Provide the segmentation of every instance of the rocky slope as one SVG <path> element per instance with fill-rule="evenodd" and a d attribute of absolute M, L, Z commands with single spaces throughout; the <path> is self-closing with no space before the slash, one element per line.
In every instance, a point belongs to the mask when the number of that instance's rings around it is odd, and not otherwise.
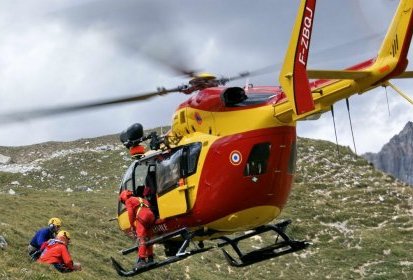
<path fill-rule="evenodd" d="M 408 122 L 401 132 L 393 137 L 387 144 L 385 144 L 379 153 L 367 153 L 362 156 L 373 164 L 378 169 L 390 174 L 403 181 L 413 186 L 413 122 Z"/>
<path fill-rule="evenodd" d="M 293 221 L 289 231 L 293 238 L 310 240 L 314 244 L 305 250 L 243 268 L 236 268 L 229 266 L 220 250 L 213 250 L 138 276 L 136 279 L 203 279 L 208 280 L 229 279 L 413 279 L 413 263 L 411 255 L 413 251 L 413 189 L 391 176 L 376 170 L 364 159 L 353 154 L 350 149 L 341 146 L 339 157 L 334 143 L 301 138 L 298 142 L 298 155 L 296 180 L 286 207 L 279 219 L 289 219 Z M 65 143 L 47 143 L 28 147 L 2 148 L 0 153 L 10 158 L 7 163 L 1 164 L 0 179 L 0 234 L 8 243 L 7 249 L 0 249 L 0 279 L 119 279 L 110 264 L 110 256 L 114 257 L 127 267 L 132 266 L 136 255 L 121 256 L 117 251 L 131 246 L 132 242 L 119 231 L 114 221 L 108 221 L 116 215 L 117 186 L 130 160 L 125 150 L 115 136 L 102 139 L 86 139 Z M 37 264 L 30 263 L 26 255 L 26 245 L 34 231 L 45 224 L 52 215 L 63 219 L 65 229 L 71 233 L 72 239 L 71 251 L 73 258 L 83 264 L 83 272 L 62 275 Z M 244 248 L 256 248 L 274 240 L 272 235 L 245 241 Z M 156 245 L 155 250 L 158 259 L 163 259 L 163 248 Z"/>

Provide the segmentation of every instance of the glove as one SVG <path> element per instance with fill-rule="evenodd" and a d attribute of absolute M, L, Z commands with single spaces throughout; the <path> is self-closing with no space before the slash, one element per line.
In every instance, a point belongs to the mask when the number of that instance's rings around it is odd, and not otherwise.
<path fill-rule="evenodd" d="M 81 264 L 79 263 L 74 263 L 73 266 L 75 271 L 81 271 L 82 269 Z"/>

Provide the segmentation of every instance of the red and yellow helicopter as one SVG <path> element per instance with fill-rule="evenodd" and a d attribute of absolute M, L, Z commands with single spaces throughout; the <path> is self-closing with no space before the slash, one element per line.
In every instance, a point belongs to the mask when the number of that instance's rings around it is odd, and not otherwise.
<path fill-rule="evenodd" d="M 310 243 L 291 239 L 284 232 L 290 221 L 284 221 L 274 224 L 268 224 L 278 216 L 285 205 L 292 185 L 296 158 L 296 122 L 330 110 L 333 104 L 354 94 L 359 94 L 382 85 L 391 86 L 401 93 L 388 80 L 394 78 L 413 77 L 412 72 L 405 72 L 408 62 L 406 58 L 410 45 L 413 29 L 413 1 L 401 0 L 378 54 L 375 58 L 363 62 L 344 70 L 310 70 L 306 68 L 316 4 L 316 0 L 302 0 L 298 13 L 283 66 L 279 75 L 280 87 L 221 87 L 231 79 L 218 79 L 208 73 L 195 76 L 187 85 L 169 90 L 162 88 L 153 94 L 165 94 L 171 92 L 196 93 L 178 107 L 173 116 L 171 130 L 165 135 L 159 136 L 153 133 L 144 137 L 142 126 L 138 124 L 133 125 L 121 134 L 121 140 L 137 159 L 129 168 L 120 187 L 120 191 L 129 189 L 139 196 L 146 179 L 157 194 L 154 202 L 158 218 L 154 227 L 156 237 L 148 243 L 163 243 L 169 256 L 166 260 L 147 267 L 126 271 L 112 258 L 114 266 L 120 275 L 128 276 L 185 258 L 190 255 L 208 250 L 203 245 L 202 240 L 209 239 L 221 240 L 217 247 L 230 245 L 237 254 L 236 259 L 223 249 L 224 255 L 231 265 L 243 266 L 306 248 Z M 243 254 L 238 245 L 239 241 L 271 230 L 283 240 L 262 248 Z M 125 210 L 120 202 L 118 210 L 118 220 L 121 230 L 128 231 L 130 226 Z M 152 151 L 145 154 L 141 153 L 140 143 L 149 139 Z M 201 240 L 197 249 L 188 250 L 189 241 Z M 236 238 L 227 237 L 230 233 L 251 231 Z"/>
<path fill-rule="evenodd" d="M 296 159 L 296 122 L 314 117 L 330 110 L 335 102 L 380 86 L 391 86 L 412 104 L 411 99 L 388 81 L 397 78 L 413 78 L 413 73 L 405 70 L 408 64 L 407 57 L 413 31 L 413 0 L 401 0 L 377 56 L 373 58 L 343 70 L 309 70 L 307 66 L 316 5 L 316 0 L 301 0 L 294 27 L 279 78 L 280 86 L 268 86 L 224 87 L 227 82 L 245 77 L 250 73 L 244 73 L 232 78 L 217 78 L 213 75 L 188 73 L 192 78 L 188 84 L 169 89 L 163 88 L 141 95 L 86 104 L 34 111 L 26 114 L 31 117 L 48 115 L 116 104 L 146 100 L 161 95 L 178 92 L 193 95 L 175 110 L 170 131 L 163 136 L 153 132 L 145 136 L 141 124 L 134 124 L 120 134 L 121 141 L 128 148 L 135 159 L 124 175 L 119 191 L 130 190 L 137 196 L 141 195 L 144 185 L 149 185 L 156 194 L 151 200 L 157 219 L 154 227 L 155 237 L 147 244 L 164 244 L 167 259 L 126 271 L 119 262 L 112 258 L 113 265 L 120 276 L 130 276 L 181 260 L 187 257 L 214 248 L 204 246 L 203 240 L 217 241 L 216 247 L 231 246 L 236 253 L 236 258 L 223 249 L 226 258 L 232 266 L 244 266 L 306 248 L 310 242 L 291 239 L 284 231 L 291 221 L 283 221 L 273 224 L 268 224 L 279 216 L 286 203 L 292 186 Z M 243 254 L 237 242 L 269 231 L 279 237 L 275 243 Z M 121 230 L 128 234 L 131 227 L 123 204 L 119 203 L 117 220 Z M 150 151 L 143 153 L 144 142 L 149 142 Z M 136 250 L 135 246 L 124 250 L 123 255 Z M 189 248 L 193 241 L 197 241 L 195 248 Z M 229 237 L 234 233 L 241 233 L 239 237 Z"/>

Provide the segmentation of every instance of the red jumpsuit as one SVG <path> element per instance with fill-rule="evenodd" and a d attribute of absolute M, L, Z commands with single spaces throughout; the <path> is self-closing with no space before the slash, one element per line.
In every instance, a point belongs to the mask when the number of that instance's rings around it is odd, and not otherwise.
<path fill-rule="evenodd" d="M 64 270 L 70 271 L 74 270 L 73 262 L 67 247 L 64 243 L 56 239 L 52 239 L 47 242 L 43 243 L 41 249 L 44 249 L 43 252 L 37 262 L 51 264 L 60 265 L 66 269 Z"/>
<path fill-rule="evenodd" d="M 155 220 L 154 214 L 152 212 L 149 207 L 150 206 L 149 202 L 145 199 L 138 197 L 132 197 L 134 196 L 128 198 L 125 202 L 125 206 L 128 212 L 129 221 L 133 230 L 136 230 L 136 234 L 139 240 L 138 258 L 142 259 L 146 259 L 148 257 L 153 257 L 153 245 L 146 246 L 145 243 L 147 241 L 153 236 L 152 227 Z"/>

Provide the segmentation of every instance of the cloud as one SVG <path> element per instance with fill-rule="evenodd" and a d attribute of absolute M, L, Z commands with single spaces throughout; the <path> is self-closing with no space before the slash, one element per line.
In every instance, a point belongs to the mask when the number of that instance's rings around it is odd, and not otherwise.
<path fill-rule="evenodd" d="M 281 65 L 287 46 L 299 1 L 271 0 L 252 1 L 247 0 L 205 1 L 200 5 L 198 1 L 182 0 L 168 1 L 152 0 L 94 1 L 66 0 L 16 1 L 4 0 L 0 12 L 0 112 L 105 99 L 156 90 L 157 86 L 174 87 L 187 81 L 170 68 L 178 67 L 211 72 L 220 75 L 234 75 L 242 71 L 259 69 L 268 65 Z M 343 68 L 372 57 L 377 51 L 388 24 L 397 1 L 357 0 L 336 1 L 318 0 L 309 67 L 316 68 Z M 60 116 L 10 125 L 2 125 L 0 132 L 0 145 L 19 145 L 50 140 L 65 140 L 117 133 L 136 121 L 148 128 L 169 124 L 174 109 L 188 97 L 177 94 L 156 98 L 146 102 Z M 352 118 L 358 151 L 375 151 L 411 119 L 410 108 L 399 97 L 389 94 L 392 113 L 389 119 L 382 88 L 364 95 L 351 97 Z M 298 123 L 298 135 L 335 141 L 332 123 L 329 114 L 325 114 L 320 121 Z M 344 103 L 340 102 L 336 107 L 339 143 L 352 146 L 351 133 L 348 127 L 348 118 Z M 254 85 L 278 85 L 277 69 L 271 73 L 249 79 Z M 395 82 L 408 92 L 411 82 Z M 374 136 L 375 141 L 368 140 L 370 135 Z"/>

